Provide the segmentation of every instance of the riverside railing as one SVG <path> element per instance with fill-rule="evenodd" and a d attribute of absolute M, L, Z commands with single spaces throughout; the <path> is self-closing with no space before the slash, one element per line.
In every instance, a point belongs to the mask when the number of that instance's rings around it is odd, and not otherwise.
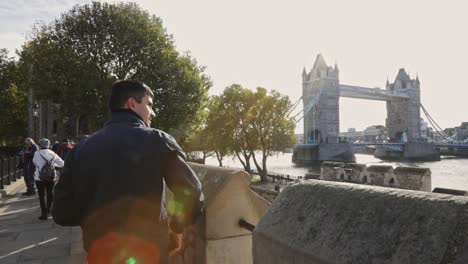
<path fill-rule="evenodd" d="M 4 189 L 5 185 L 8 185 L 17 180 L 21 178 L 21 170 L 17 168 L 18 163 L 20 158 L 17 156 L 11 156 L 4 158 L 0 158 L 0 189 Z"/>

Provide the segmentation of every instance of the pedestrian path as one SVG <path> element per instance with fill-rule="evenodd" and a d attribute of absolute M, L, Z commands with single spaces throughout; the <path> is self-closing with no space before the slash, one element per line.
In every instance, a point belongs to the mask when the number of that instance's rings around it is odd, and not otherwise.
<path fill-rule="evenodd" d="M 80 264 L 84 263 L 86 254 L 82 247 L 81 232 L 80 227 L 62 227 L 55 224 L 50 217 L 47 221 L 37 219 L 40 214 L 39 202 L 37 196 L 23 196 L 21 194 L 26 191 L 23 180 L 19 180 L 8 186 L 6 197 L 0 201 L 0 263 L 5 264 L 21 263 L 28 264 Z"/>

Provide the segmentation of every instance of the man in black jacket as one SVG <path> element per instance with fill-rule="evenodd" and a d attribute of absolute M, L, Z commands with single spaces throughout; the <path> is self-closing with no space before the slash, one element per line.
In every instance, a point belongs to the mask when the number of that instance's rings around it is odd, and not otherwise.
<path fill-rule="evenodd" d="M 174 139 L 167 133 L 150 127 L 151 120 L 154 116 L 153 105 L 153 94 L 149 87 L 140 81 L 122 80 L 113 84 L 109 105 L 111 112 L 111 118 L 102 129 L 82 141 L 71 150 L 65 162 L 65 167 L 55 188 L 52 214 L 55 222 L 60 225 L 70 226 L 81 225 L 84 245 L 88 253 L 88 263 L 163 263 L 167 258 L 169 239 L 169 232 L 182 233 L 185 228 L 191 226 L 201 211 L 203 199 L 200 182 L 191 168 L 187 165 L 184 153 Z M 164 190 L 164 181 L 173 193 L 173 200 L 168 201 L 166 206 Z"/>

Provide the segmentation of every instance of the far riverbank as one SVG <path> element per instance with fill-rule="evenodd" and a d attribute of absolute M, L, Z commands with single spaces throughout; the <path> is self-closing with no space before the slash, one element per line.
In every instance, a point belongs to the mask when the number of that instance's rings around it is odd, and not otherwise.
<path fill-rule="evenodd" d="M 370 155 L 356 154 L 356 158 L 357 162 L 369 165 L 374 164 L 389 165 L 396 166 L 400 165 L 424 167 L 430 168 L 432 173 L 432 189 L 436 187 L 464 190 L 468 190 L 468 159 L 455 158 L 451 157 L 442 157 L 442 161 L 428 162 L 385 162 L 375 158 Z M 292 153 L 281 153 L 279 154 L 268 158 L 267 165 L 269 171 L 294 176 L 304 176 L 306 173 L 311 172 L 320 173 L 320 169 L 319 166 L 309 167 L 296 167 L 291 161 Z M 222 162 L 228 167 L 235 167 L 242 168 L 241 164 L 236 157 L 228 157 Z M 217 158 L 211 157 L 206 159 L 206 164 L 218 166 Z"/>

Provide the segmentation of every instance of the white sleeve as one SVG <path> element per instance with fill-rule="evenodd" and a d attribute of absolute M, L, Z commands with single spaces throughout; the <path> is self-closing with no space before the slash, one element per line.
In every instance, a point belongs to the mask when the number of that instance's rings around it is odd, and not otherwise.
<path fill-rule="evenodd" d="M 64 166 L 64 161 L 56 154 L 54 154 L 55 156 L 53 160 L 54 167 L 58 167 L 60 168 Z"/>
<path fill-rule="evenodd" d="M 39 153 L 37 152 L 40 150 L 38 150 L 34 153 L 33 160 L 32 161 L 35 166 L 37 167 L 38 166 L 37 163 L 39 156 L 38 158 Z"/>

